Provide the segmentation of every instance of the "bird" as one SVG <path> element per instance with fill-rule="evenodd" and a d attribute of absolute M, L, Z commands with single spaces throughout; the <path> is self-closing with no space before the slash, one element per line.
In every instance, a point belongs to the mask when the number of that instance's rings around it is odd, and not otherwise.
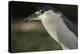
<path fill-rule="evenodd" d="M 77 33 L 77 30 L 76 25 L 75 25 L 65 16 L 64 15 L 64 14 L 57 10 L 53 7 L 49 5 L 44 5 L 40 7 L 35 11 L 35 12 L 26 18 L 25 17 L 24 22 L 30 21 L 34 21 L 37 20 L 41 21 L 41 22 L 43 25 L 48 34 L 58 43 L 60 44 L 63 50 L 72 49 L 77 49 L 78 47 L 78 38 L 76 37 Z"/>

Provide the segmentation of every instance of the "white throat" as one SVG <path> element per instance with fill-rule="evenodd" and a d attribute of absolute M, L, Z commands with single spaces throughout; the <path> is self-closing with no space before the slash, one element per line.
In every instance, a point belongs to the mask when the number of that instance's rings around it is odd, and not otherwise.
<path fill-rule="evenodd" d="M 70 31 L 66 25 L 64 23 L 60 16 L 62 16 L 58 14 L 53 12 L 54 11 L 51 10 L 47 11 L 42 17 L 41 15 L 42 19 L 41 20 L 43 25 L 52 38 L 58 42 L 60 44 L 62 44 L 60 45 L 64 48 L 63 49 L 67 48 L 66 49 L 68 48 L 73 49 L 77 48 L 77 39 L 74 33 Z"/>

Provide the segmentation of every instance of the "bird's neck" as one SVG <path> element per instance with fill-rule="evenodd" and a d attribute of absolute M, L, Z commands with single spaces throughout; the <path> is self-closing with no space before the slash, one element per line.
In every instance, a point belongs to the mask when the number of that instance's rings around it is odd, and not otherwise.
<path fill-rule="evenodd" d="M 71 40 L 72 44 L 75 48 L 74 44 L 77 42 L 77 39 L 74 33 L 70 31 L 63 21 L 61 17 L 59 17 L 61 16 L 54 13 L 50 12 L 47 16 L 46 14 L 46 19 L 45 17 L 43 21 L 42 19 L 42 23 L 45 28 L 51 37 L 59 43 L 63 45 L 65 45 L 67 41 L 68 38 L 69 42 L 68 41 L 69 45 Z M 68 46 L 68 47 L 72 47 L 72 46 Z"/>
<path fill-rule="evenodd" d="M 58 18 L 61 16 L 55 13 L 52 12 L 54 11 L 48 11 L 50 12 L 46 13 L 46 17 L 41 20 L 43 25 L 52 38 L 56 40 L 58 42 L 59 42 L 58 39 L 58 38 L 57 35 L 58 37 L 57 32 L 60 26 L 61 23 L 62 25 L 62 19 Z"/>

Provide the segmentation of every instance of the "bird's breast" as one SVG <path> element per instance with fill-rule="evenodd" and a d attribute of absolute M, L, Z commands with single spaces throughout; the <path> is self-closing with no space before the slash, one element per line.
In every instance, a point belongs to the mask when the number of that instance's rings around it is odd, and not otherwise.
<path fill-rule="evenodd" d="M 46 21 L 48 22 L 44 21 L 42 23 L 46 30 L 52 38 L 58 42 L 59 42 L 59 41 L 56 31 L 56 27 L 54 26 L 56 26 L 53 21 Z"/>

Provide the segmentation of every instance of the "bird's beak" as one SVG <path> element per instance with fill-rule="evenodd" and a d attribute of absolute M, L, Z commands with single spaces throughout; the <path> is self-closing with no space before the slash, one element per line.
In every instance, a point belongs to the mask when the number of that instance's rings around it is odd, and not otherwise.
<path fill-rule="evenodd" d="M 36 19 L 38 16 L 38 14 L 33 14 L 31 15 L 25 19 L 24 18 L 24 22 L 35 20 L 38 20 Z"/>
<path fill-rule="evenodd" d="M 24 22 L 28 22 L 29 21 L 29 17 L 28 16 L 25 20 L 24 18 Z"/>

